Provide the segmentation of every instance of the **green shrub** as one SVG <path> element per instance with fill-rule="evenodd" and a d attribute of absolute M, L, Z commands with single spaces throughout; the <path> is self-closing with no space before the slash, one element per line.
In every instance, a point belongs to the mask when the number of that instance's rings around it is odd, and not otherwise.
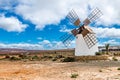
<path fill-rule="evenodd" d="M 20 58 L 12 56 L 10 59 L 11 60 L 20 60 Z"/>
<path fill-rule="evenodd" d="M 5 58 L 6 59 L 10 58 L 10 56 L 8 55 L 6 55 Z"/>
<path fill-rule="evenodd" d="M 111 58 L 115 61 L 117 61 L 119 60 L 115 57 Z"/>
<path fill-rule="evenodd" d="M 48 58 L 52 58 L 52 56 L 48 56 Z"/>
<path fill-rule="evenodd" d="M 78 74 L 71 74 L 71 78 L 77 78 Z"/>
<path fill-rule="evenodd" d="M 102 52 L 96 52 L 95 55 L 102 55 Z"/>
<path fill-rule="evenodd" d="M 44 56 L 41 58 L 48 58 L 49 59 L 54 57 L 51 56 Z"/>
<path fill-rule="evenodd" d="M 28 57 L 28 56 L 24 54 L 20 54 L 19 57 L 23 59 L 27 59 Z"/>
<path fill-rule="evenodd" d="M 32 58 L 32 60 L 38 60 L 40 58 L 36 55 L 35 54 Z"/>
<path fill-rule="evenodd" d="M 75 58 L 73 57 L 67 57 L 63 59 L 62 62 L 74 62 L 75 60 Z"/>
<path fill-rule="evenodd" d="M 41 58 L 47 58 L 49 56 L 44 56 Z"/>
<path fill-rule="evenodd" d="M 56 61 L 57 59 L 58 58 L 53 58 L 52 61 Z"/>
<path fill-rule="evenodd" d="M 120 70 L 120 66 L 119 68 L 116 69 L 119 70 Z"/>
<path fill-rule="evenodd" d="M 102 72 L 101 68 L 99 71 L 100 72 Z"/>
<path fill-rule="evenodd" d="M 56 58 L 63 58 L 65 57 L 61 55 L 57 55 Z"/>

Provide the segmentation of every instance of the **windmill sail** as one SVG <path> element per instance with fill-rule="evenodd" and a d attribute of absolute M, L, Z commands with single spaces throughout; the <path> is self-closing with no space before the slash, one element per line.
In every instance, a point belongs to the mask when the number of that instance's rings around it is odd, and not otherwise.
<path fill-rule="evenodd" d="M 80 20 L 78 16 L 74 10 L 72 10 L 68 13 L 67 17 L 70 21 L 72 23 L 76 26 L 79 26 L 80 24 Z"/>
<path fill-rule="evenodd" d="M 65 46 L 68 47 L 71 43 L 71 42 L 74 38 L 74 37 L 71 33 L 67 33 L 63 35 L 60 37 L 60 39 Z"/>
<path fill-rule="evenodd" d="M 95 8 L 91 13 L 83 22 L 85 26 L 86 26 L 97 19 L 103 15 L 101 11 L 97 8 Z"/>
<path fill-rule="evenodd" d="M 93 46 L 97 43 L 97 39 L 95 35 L 96 34 L 90 33 L 88 34 L 84 37 L 84 39 L 89 49 L 90 48 Z"/>

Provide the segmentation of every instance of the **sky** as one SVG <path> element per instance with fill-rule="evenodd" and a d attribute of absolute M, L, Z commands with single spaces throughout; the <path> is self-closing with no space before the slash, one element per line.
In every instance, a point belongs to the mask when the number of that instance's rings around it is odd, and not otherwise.
<path fill-rule="evenodd" d="M 106 45 L 104 44 L 110 43 L 110 45 L 120 45 L 120 4 L 119 6 L 120 0 L 0 0 L 0 48 L 10 48 L 29 49 L 37 50 L 46 49 L 64 49 L 66 48 L 62 43 L 59 38 L 66 33 L 75 28 L 76 28 L 66 17 L 66 16 L 70 10 L 74 9 L 81 21 L 84 21 L 93 9 L 97 7 L 98 8 L 102 11 L 103 15 L 101 18 L 94 22 L 89 25 L 97 35 L 98 43 L 99 46 Z M 71 43 L 71 44 L 68 48 L 75 48 L 75 38 Z"/>

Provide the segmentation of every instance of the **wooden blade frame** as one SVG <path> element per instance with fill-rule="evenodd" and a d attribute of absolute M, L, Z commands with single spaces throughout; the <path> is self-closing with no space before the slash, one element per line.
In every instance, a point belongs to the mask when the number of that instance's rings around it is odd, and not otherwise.
<path fill-rule="evenodd" d="M 77 29 L 74 29 L 70 32 L 75 36 L 79 33 L 78 32 Z"/>
<path fill-rule="evenodd" d="M 72 10 L 68 13 L 67 17 L 70 21 L 72 23 L 76 26 L 79 26 L 81 22 L 80 21 L 79 17 L 78 16 L 74 10 Z"/>
<path fill-rule="evenodd" d="M 95 8 L 91 13 L 83 22 L 85 26 L 86 26 L 92 22 L 99 18 L 103 15 L 101 11 L 97 8 Z"/>
<path fill-rule="evenodd" d="M 60 39 L 65 46 L 66 47 L 68 47 L 71 43 L 71 42 L 74 38 L 74 37 L 71 33 L 68 33 L 64 34 L 64 35 L 60 37 Z"/>
<path fill-rule="evenodd" d="M 96 38 L 95 34 L 92 34 L 91 33 L 87 34 L 84 38 L 84 39 L 89 49 L 94 46 L 97 42 L 97 38 Z"/>

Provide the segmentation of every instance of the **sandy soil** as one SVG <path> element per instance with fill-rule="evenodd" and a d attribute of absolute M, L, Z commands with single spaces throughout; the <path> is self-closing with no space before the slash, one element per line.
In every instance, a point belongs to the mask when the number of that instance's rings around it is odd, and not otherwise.
<path fill-rule="evenodd" d="M 30 61 L 26 62 L 20 61 L 0 61 L 0 80 L 120 80 L 120 70 L 117 70 L 118 67 L 120 67 L 120 63 L 118 60 L 117 62 L 113 61 L 102 61 L 84 62 L 80 62 L 62 63 L 58 62 L 44 61 Z M 78 74 L 78 77 L 76 78 L 71 78 L 71 74 Z"/>

